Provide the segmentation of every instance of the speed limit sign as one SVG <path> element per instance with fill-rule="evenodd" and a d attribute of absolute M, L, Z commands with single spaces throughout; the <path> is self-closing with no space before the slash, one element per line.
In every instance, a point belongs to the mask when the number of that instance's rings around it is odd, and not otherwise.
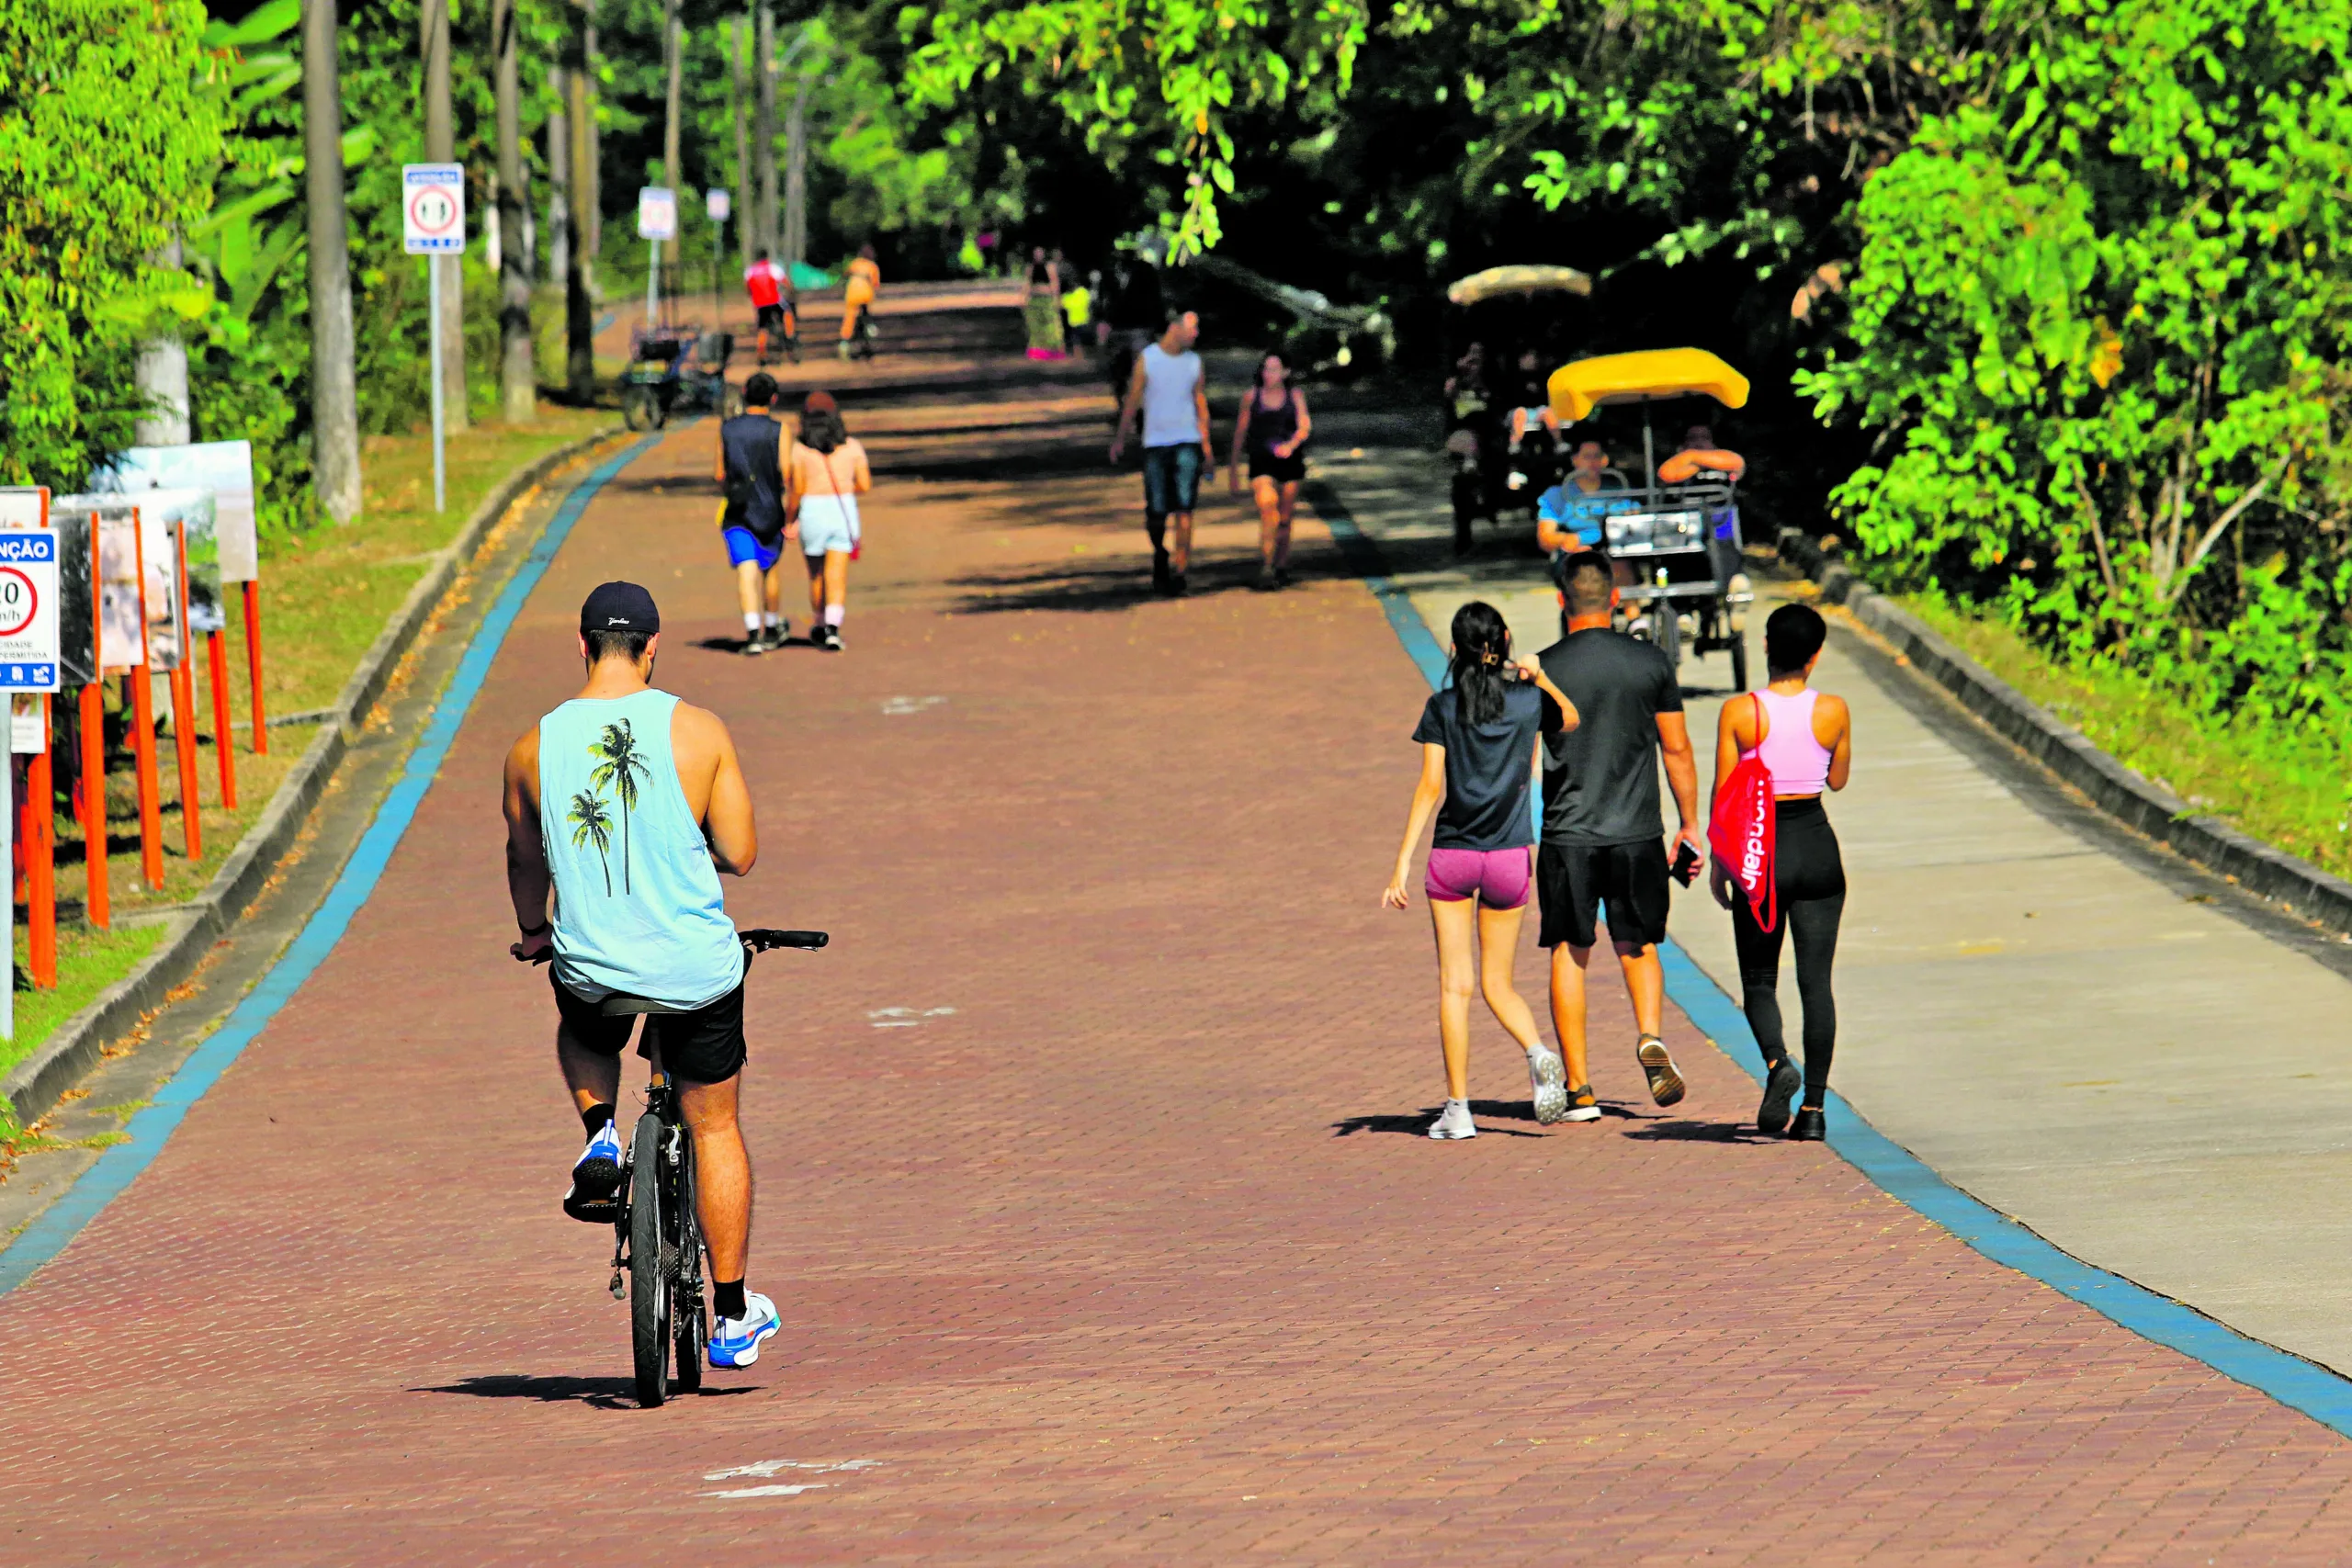
<path fill-rule="evenodd" d="M 55 691 L 60 688 L 59 668 L 57 535 L 52 529 L 0 530 L 0 690 Z"/>
<path fill-rule="evenodd" d="M 458 254 L 466 249 L 463 166 L 454 164 L 413 164 L 402 165 L 404 250 L 409 254 Z"/>

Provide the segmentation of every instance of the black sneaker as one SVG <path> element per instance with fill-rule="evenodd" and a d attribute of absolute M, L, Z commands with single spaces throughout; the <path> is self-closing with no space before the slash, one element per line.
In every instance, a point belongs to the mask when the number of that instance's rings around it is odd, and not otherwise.
<path fill-rule="evenodd" d="M 1785 1056 L 1769 1068 L 1766 1089 L 1757 1115 L 1758 1131 L 1767 1135 L 1779 1135 L 1789 1127 L 1792 1103 L 1802 1088 L 1802 1075 L 1792 1061 Z"/>
<path fill-rule="evenodd" d="M 1187 582 L 1185 573 L 1171 571 L 1169 576 L 1167 592 L 1170 597 L 1183 597 L 1187 592 Z"/>
<path fill-rule="evenodd" d="M 1276 591 L 1281 585 L 1278 575 L 1271 570 L 1261 570 L 1252 582 L 1252 590 L 1261 592 Z"/>
<path fill-rule="evenodd" d="M 1152 570 L 1152 587 L 1156 592 L 1168 592 L 1170 574 L 1168 557 L 1164 551 L 1156 548 L 1153 555 Z"/>
<path fill-rule="evenodd" d="M 1826 1116 L 1821 1109 L 1801 1109 L 1796 1111 L 1786 1135 L 1791 1141 L 1806 1141 L 1818 1142 L 1826 1140 Z"/>
<path fill-rule="evenodd" d="M 773 645 L 769 639 L 772 634 L 766 631 L 749 633 L 739 651 L 741 655 L 747 657 L 756 657 L 768 652 Z"/>
<path fill-rule="evenodd" d="M 827 651 L 840 654 L 846 650 L 841 628 L 831 625 L 823 626 L 824 637 L 820 647 Z"/>
<path fill-rule="evenodd" d="M 1274 574 L 1276 589 L 1287 589 L 1292 585 L 1293 578 L 1287 568 L 1277 568 Z"/>
<path fill-rule="evenodd" d="M 1662 1108 L 1674 1105 L 1684 1098 L 1686 1086 L 1663 1040 L 1654 1035 L 1645 1035 L 1637 1043 L 1637 1060 L 1644 1069 L 1655 1104 Z"/>

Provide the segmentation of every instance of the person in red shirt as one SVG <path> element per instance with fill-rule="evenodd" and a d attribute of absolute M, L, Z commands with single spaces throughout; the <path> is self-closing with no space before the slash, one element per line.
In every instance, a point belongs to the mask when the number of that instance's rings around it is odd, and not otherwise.
<path fill-rule="evenodd" d="M 768 250 L 763 247 L 744 275 L 744 287 L 756 313 L 757 333 L 756 360 L 763 367 L 769 363 L 769 332 L 777 332 L 786 353 L 797 364 L 797 302 L 787 271 L 772 260 Z"/>

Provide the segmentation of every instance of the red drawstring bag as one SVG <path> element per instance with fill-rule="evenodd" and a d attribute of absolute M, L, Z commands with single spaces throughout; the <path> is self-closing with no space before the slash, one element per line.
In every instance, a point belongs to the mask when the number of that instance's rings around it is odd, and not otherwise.
<path fill-rule="evenodd" d="M 1759 751 L 1767 721 L 1758 698 L 1755 696 L 1758 746 L 1737 763 L 1717 793 L 1707 835 L 1715 859 L 1740 887 L 1758 923 L 1767 932 L 1778 922 L 1775 874 L 1776 833 L 1775 784 Z"/>

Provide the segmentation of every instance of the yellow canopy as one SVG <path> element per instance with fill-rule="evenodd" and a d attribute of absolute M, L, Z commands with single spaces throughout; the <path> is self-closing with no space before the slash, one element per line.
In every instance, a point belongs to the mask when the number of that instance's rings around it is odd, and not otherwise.
<path fill-rule="evenodd" d="M 1546 384 L 1552 411 L 1566 423 L 1582 420 L 1598 405 L 1695 394 L 1707 394 L 1727 408 L 1742 408 L 1748 398 L 1749 383 L 1745 377 L 1713 354 L 1687 347 L 1603 355 L 1573 362 L 1553 372 Z"/>
<path fill-rule="evenodd" d="M 1564 291 L 1582 296 L 1591 293 L 1591 277 L 1577 269 L 1553 265 L 1513 265 L 1491 268 L 1453 282 L 1447 290 L 1448 300 L 1457 305 L 1467 306 L 1514 294 L 1530 295 L 1541 292 Z"/>

